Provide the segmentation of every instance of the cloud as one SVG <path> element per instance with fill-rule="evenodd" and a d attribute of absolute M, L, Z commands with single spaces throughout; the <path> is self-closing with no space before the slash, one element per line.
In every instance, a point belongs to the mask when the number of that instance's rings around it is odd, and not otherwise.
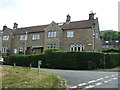
<path fill-rule="evenodd" d="M 17 8 L 19 6 L 16 0 L 0 0 L 0 10 L 13 10 Z"/>

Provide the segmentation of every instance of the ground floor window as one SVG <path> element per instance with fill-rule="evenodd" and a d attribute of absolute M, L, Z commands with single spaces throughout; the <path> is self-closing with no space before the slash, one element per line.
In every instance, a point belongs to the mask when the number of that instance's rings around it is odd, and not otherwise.
<path fill-rule="evenodd" d="M 7 53 L 8 49 L 8 47 L 2 47 L 2 53 Z"/>
<path fill-rule="evenodd" d="M 14 51 L 15 55 L 17 52 L 17 48 L 15 48 Z"/>
<path fill-rule="evenodd" d="M 23 48 L 21 46 L 19 49 L 18 47 L 18 52 L 23 52 Z"/>
<path fill-rule="evenodd" d="M 84 48 L 86 48 L 82 45 L 70 45 L 70 51 L 84 51 Z"/>
<path fill-rule="evenodd" d="M 47 48 L 56 48 L 56 44 L 49 44 L 48 43 Z"/>
<path fill-rule="evenodd" d="M 32 46 L 32 53 L 34 54 L 39 53 L 43 53 L 43 46 Z"/>

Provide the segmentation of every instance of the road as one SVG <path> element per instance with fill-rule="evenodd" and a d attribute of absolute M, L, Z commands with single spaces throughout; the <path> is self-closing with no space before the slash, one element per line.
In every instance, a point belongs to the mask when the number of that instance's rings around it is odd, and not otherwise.
<path fill-rule="evenodd" d="M 41 68 L 40 70 L 50 72 L 55 74 L 66 80 L 67 80 L 67 85 L 71 86 L 70 87 L 70 89 L 79 88 L 81 88 L 77 90 L 84 90 L 88 89 L 93 90 L 108 90 L 106 89 L 111 90 L 120 90 L 120 71 L 119 73 L 117 72 L 108 72 L 94 71 L 90 71 L 74 70 L 65 70 L 49 69 L 45 69 Z M 11 67 L 13 66 L 3 65 L 6 66 Z M 31 68 L 34 69 L 38 69 L 36 68 Z M 96 88 L 98 89 L 95 89 Z"/>
<path fill-rule="evenodd" d="M 71 89 L 74 88 L 80 88 L 84 89 L 91 88 L 107 88 L 111 90 L 118 90 L 120 89 L 116 89 L 120 87 L 117 86 L 120 86 L 118 82 L 119 81 L 118 78 L 119 75 L 118 72 L 108 72 L 92 71 L 81 71 L 75 70 L 77 71 L 73 70 L 62 70 L 46 69 L 41 69 L 41 70 L 49 72 L 51 72 L 58 75 L 63 78 L 67 80 L 67 84 L 69 85 Z"/>

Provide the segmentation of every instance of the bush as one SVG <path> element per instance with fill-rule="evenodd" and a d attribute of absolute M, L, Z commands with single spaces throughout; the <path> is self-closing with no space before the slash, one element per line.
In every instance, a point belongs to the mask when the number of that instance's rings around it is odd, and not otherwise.
<path fill-rule="evenodd" d="M 116 53 L 106 53 L 105 56 L 106 68 L 112 68 L 120 65 L 120 61 L 119 58 L 120 54 Z"/>
<path fill-rule="evenodd" d="M 44 54 L 28 55 L 13 55 L 5 57 L 4 56 L 5 62 L 5 64 L 13 65 L 13 63 L 16 63 L 16 65 L 25 66 L 29 66 L 29 64 L 32 64 L 32 66 L 37 67 L 38 65 L 38 61 L 42 60 L 42 64 L 41 67 L 46 68 L 63 69 L 79 69 L 83 70 L 84 69 L 88 69 L 89 65 L 90 67 L 90 63 L 89 61 L 93 62 L 92 63 L 91 67 L 93 68 L 91 69 L 95 69 L 112 68 L 120 65 L 120 59 L 119 61 L 120 54 L 116 53 L 108 53 L 92 52 L 77 52 L 65 51 L 61 51 L 57 49 L 47 49 Z"/>
<path fill-rule="evenodd" d="M 93 68 L 95 69 L 99 68 L 103 68 L 104 66 L 104 54 L 102 53 L 84 52 L 77 52 L 61 51 L 54 51 L 50 52 L 48 55 L 48 53 L 46 54 L 45 52 L 45 59 L 46 59 L 48 63 L 48 67 L 50 68 L 54 68 L 67 69 L 87 69 L 87 63 L 89 60 L 93 62 Z"/>
<path fill-rule="evenodd" d="M 30 66 L 28 65 L 32 64 L 32 66 L 37 67 L 38 61 L 42 60 L 42 66 L 44 66 L 44 55 L 42 54 L 38 55 L 11 55 L 7 57 L 4 57 L 5 63 L 5 64 L 10 65 L 14 65 L 12 64 L 16 63 L 16 65 L 23 66 Z"/>

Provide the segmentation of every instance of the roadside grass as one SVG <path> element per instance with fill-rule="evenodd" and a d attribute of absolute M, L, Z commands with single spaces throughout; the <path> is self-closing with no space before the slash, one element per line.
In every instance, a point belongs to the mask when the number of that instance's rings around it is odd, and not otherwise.
<path fill-rule="evenodd" d="M 50 73 L 43 71 L 39 71 L 39 74 L 37 70 L 24 68 L 18 67 L 3 67 L 2 74 L 3 72 L 2 77 L 3 75 L 2 80 L 2 88 L 66 88 L 66 85 L 65 80 L 64 80 L 61 78 L 51 73 Z"/>
<path fill-rule="evenodd" d="M 2 67 L 0 65 L 0 90 L 2 89 Z"/>
<path fill-rule="evenodd" d="M 117 67 L 116 67 L 109 69 L 99 69 L 93 71 L 97 71 L 110 72 L 120 72 L 120 66 Z"/>

